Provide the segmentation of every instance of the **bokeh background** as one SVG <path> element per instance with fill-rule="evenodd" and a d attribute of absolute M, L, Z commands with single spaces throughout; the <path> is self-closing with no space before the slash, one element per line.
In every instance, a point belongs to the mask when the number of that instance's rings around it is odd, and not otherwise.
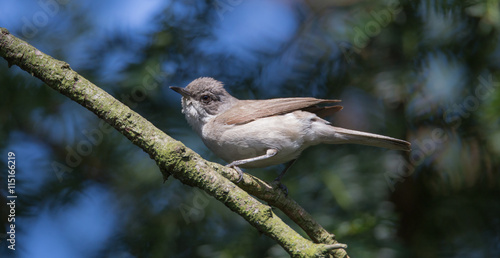
<path fill-rule="evenodd" d="M 205 1 L 121 1 L 20 0 L 0 2 L 0 25 L 49 55 L 69 63 L 72 68 L 138 112 L 168 134 L 212 161 L 222 162 L 209 151 L 189 127 L 180 111 L 180 96 L 167 87 L 173 85 L 184 86 L 197 77 L 210 76 L 224 82 L 229 92 L 241 99 L 258 99 L 299 96 L 342 99 L 344 109 L 331 119 L 335 125 L 410 140 L 414 149 L 408 154 L 371 147 L 349 145 L 319 146 L 306 150 L 284 179 L 291 196 L 340 241 L 349 245 L 348 252 L 352 257 L 500 257 L 500 251 L 500 73 L 500 9 L 498 0 L 444 1 L 387 1 L 227 0 Z M 0 257 L 288 257 L 283 249 L 213 198 L 172 178 L 164 183 L 159 170 L 147 155 L 114 130 L 110 130 L 92 113 L 61 95 L 17 67 L 8 68 L 6 60 L 0 59 L 0 164 L 6 168 L 7 152 L 15 152 L 17 162 L 16 251 L 7 250 L 6 235 L 0 232 Z M 7 169 L 0 171 L 0 216 L 5 232 L 7 228 Z M 281 166 L 246 171 L 266 180 L 273 180 Z"/>

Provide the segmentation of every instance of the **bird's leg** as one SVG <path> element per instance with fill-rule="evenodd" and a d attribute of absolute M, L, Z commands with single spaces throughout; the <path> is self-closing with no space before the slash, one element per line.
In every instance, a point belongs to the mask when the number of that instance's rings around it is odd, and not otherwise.
<path fill-rule="evenodd" d="M 287 172 L 290 167 L 294 164 L 297 159 L 292 159 L 294 160 L 289 161 L 286 165 L 283 171 L 279 174 L 277 178 L 274 179 L 274 181 L 276 181 L 280 182 L 285 173 Z"/>
<path fill-rule="evenodd" d="M 268 149 L 264 155 L 259 156 L 251 158 L 239 160 L 234 161 L 227 165 L 225 166 L 233 168 L 238 172 L 239 176 L 239 178 L 237 182 L 238 183 L 242 180 L 243 176 L 243 172 L 242 171 L 238 166 L 252 162 L 260 160 L 262 160 L 275 156 L 278 152 L 278 150 L 274 149 Z"/>
<path fill-rule="evenodd" d="M 284 169 L 273 182 L 278 185 L 279 188 L 284 191 L 286 196 L 288 195 L 288 191 L 287 187 L 283 184 L 282 185 L 281 180 L 284 175 L 288 170 L 295 162 L 298 159 L 294 159 L 290 161 L 286 164 L 286 165 Z"/>

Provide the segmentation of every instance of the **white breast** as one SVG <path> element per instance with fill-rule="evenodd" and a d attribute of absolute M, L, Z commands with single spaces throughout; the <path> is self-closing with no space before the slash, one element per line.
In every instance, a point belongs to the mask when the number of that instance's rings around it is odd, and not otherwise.
<path fill-rule="evenodd" d="M 315 144 L 314 139 L 314 134 L 311 134 L 311 128 L 313 123 L 317 123 L 322 121 L 327 122 L 319 118 L 314 114 L 302 111 L 295 111 L 295 112 L 282 115 L 263 118 L 241 125 L 227 125 L 208 123 L 202 128 L 202 137 L 206 145 L 217 155 L 229 163 L 233 161 L 256 157 L 265 154 L 268 149 L 274 149 L 278 150 L 278 154 L 268 159 L 254 162 L 241 166 L 244 167 L 264 167 L 283 163 L 297 158 L 304 149 Z"/>

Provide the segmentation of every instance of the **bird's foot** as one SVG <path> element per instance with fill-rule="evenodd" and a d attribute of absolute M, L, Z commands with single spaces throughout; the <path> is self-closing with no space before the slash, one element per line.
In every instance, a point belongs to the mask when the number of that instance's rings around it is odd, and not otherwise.
<path fill-rule="evenodd" d="M 273 188 L 277 188 L 281 190 L 282 190 L 285 195 L 286 198 L 288 195 L 288 188 L 282 183 L 281 182 L 279 177 L 272 181 Z"/>
<path fill-rule="evenodd" d="M 228 167 L 235 169 L 238 173 L 239 175 L 239 179 L 235 182 L 237 183 L 241 182 L 241 181 L 243 178 L 243 172 L 238 166 L 233 163 L 235 162 L 233 162 L 225 166 Z"/>

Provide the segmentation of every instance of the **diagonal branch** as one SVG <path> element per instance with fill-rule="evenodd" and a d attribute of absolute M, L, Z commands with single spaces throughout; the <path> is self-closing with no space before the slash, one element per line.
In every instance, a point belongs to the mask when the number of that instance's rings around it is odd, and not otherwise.
<path fill-rule="evenodd" d="M 244 190 L 256 197 L 267 202 L 268 204 L 277 208 L 284 212 L 288 217 L 302 228 L 315 243 L 332 244 L 338 244 L 334 235 L 325 230 L 322 226 L 313 219 L 311 215 L 296 202 L 288 196 L 285 196 L 279 188 L 273 187 L 261 180 L 249 174 L 244 174 L 243 180 L 238 185 Z M 235 183 L 239 180 L 239 176 L 232 173 L 226 174 L 224 170 L 221 174 Z"/>
<path fill-rule="evenodd" d="M 332 254 L 336 257 L 347 257 L 344 245 L 340 245 L 299 206 L 292 200 L 280 195 L 268 185 L 252 176 L 246 175 L 241 186 L 245 191 L 226 178 L 231 178 L 234 182 L 238 175 L 234 170 L 202 159 L 199 155 L 164 133 L 144 118 L 71 69 L 67 63 L 52 58 L 25 42 L 12 35 L 5 28 L 0 28 L 0 55 L 8 62 L 9 66 L 15 65 L 43 81 L 50 87 L 73 100 L 97 115 L 146 152 L 157 164 L 166 179 L 171 175 L 185 184 L 202 189 L 236 213 L 240 215 L 258 230 L 276 241 L 291 255 L 295 257 L 327 256 Z M 250 194 L 257 196 L 282 210 L 304 228 L 309 235 L 316 243 L 304 238 L 283 222 L 272 210 L 269 206 L 263 204 L 254 198 Z"/>

